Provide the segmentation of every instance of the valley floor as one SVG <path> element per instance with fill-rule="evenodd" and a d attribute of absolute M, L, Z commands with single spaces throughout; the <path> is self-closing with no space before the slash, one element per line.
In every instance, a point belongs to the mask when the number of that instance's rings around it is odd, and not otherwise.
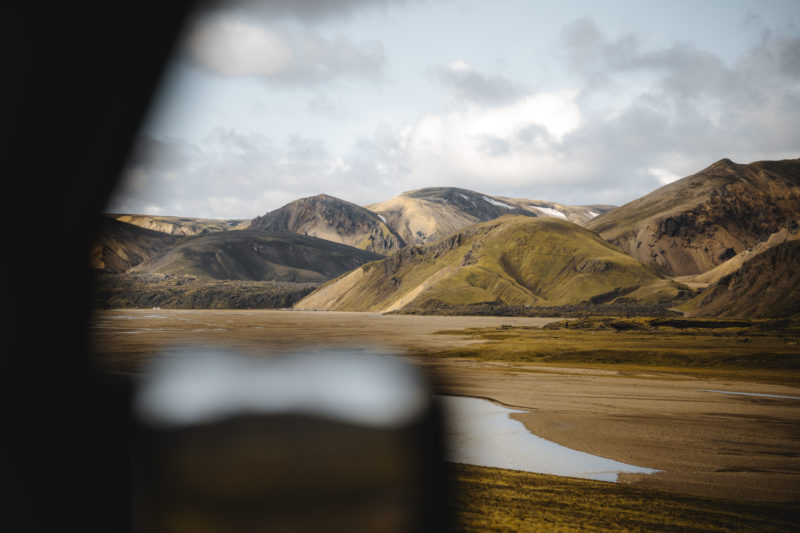
<path fill-rule="evenodd" d="M 382 352 L 411 355 L 432 373 L 441 393 L 484 397 L 528 412 L 514 415 L 536 435 L 574 449 L 662 472 L 650 475 L 623 475 L 618 485 L 581 481 L 569 490 L 584 509 L 606 509 L 612 491 L 625 501 L 671 501 L 653 520 L 668 529 L 687 528 L 694 514 L 718 517 L 695 525 L 695 529 L 732 531 L 736 523 L 751 531 L 800 528 L 800 400 L 796 338 L 784 332 L 750 335 L 744 343 L 739 332 L 678 331 L 654 336 L 645 332 L 601 331 L 543 330 L 539 327 L 561 319 L 498 317 L 440 317 L 288 311 L 189 311 L 152 309 L 97 312 L 92 339 L 102 367 L 115 371 L 134 372 L 155 353 L 191 338 L 193 344 L 225 346 L 245 352 L 274 353 L 319 347 L 360 347 Z M 592 512 L 586 512 L 584 525 L 576 523 L 568 502 L 559 510 L 535 485 L 559 486 L 572 480 L 472 467 L 458 467 L 456 478 L 459 512 L 469 530 L 512 529 L 525 526 L 525 512 L 547 517 L 553 530 L 619 530 L 619 525 L 592 521 Z M 764 372 L 749 368 L 740 356 L 728 363 L 711 348 L 727 345 L 740 346 L 770 364 Z M 641 353 L 654 353 L 654 345 L 673 346 L 694 345 L 692 353 L 707 362 L 699 366 L 680 351 L 677 347 L 660 352 L 659 366 L 629 360 L 637 345 Z M 580 342 L 587 344 L 564 359 L 552 358 L 557 346 Z M 494 340 L 488 341 L 467 328 L 497 329 Z M 591 345 L 603 348 L 603 360 L 592 359 Z M 645 523 L 630 522 L 628 529 L 653 529 Z M 612 354 L 615 344 L 624 348 L 617 364 Z M 512 337 L 519 333 L 504 353 L 502 336 Z M 507 515 L 481 511 L 490 508 L 509 509 Z M 681 508 L 686 511 L 677 522 L 669 518 Z M 752 393 L 757 395 L 724 394 L 716 391 Z"/>

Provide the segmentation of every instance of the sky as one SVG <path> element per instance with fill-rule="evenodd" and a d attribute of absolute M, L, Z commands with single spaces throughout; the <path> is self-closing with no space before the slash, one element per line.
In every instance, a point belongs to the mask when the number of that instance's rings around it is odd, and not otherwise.
<path fill-rule="evenodd" d="M 490 195 L 553 201 L 568 205 L 623 204 L 726 157 L 738 163 L 800 157 L 800 3 L 795 0 L 589 1 L 559 0 L 239 0 L 202 5 L 188 21 L 106 212 L 244 219 L 262 215 L 296 199 L 324 193 L 361 205 L 380 202 L 409 190 L 435 186 L 462 187 Z"/>

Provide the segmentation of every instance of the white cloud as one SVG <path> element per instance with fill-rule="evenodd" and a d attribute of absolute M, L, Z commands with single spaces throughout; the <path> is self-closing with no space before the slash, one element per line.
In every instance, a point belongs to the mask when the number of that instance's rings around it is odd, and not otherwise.
<path fill-rule="evenodd" d="M 651 175 L 655 176 L 661 185 L 666 185 L 675 181 L 676 181 L 682 177 L 662 168 L 657 168 L 649 168 L 648 171 Z"/>
<path fill-rule="evenodd" d="M 193 60 L 210 71 L 229 76 L 251 75 L 256 76 L 272 76 L 288 69 L 292 59 L 292 52 L 287 42 L 270 30 L 237 20 L 213 19 L 198 23 L 190 33 L 186 42 L 186 46 Z"/>
<path fill-rule="evenodd" d="M 295 85 L 311 85 L 345 76 L 355 76 L 375 79 L 381 75 L 385 62 L 384 51 L 381 43 L 377 41 L 355 44 L 343 37 L 325 37 L 308 27 L 269 26 L 257 21 L 234 18 L 226 15 L 203 16 L 194 21 L 183 42 L 183 50 L 190 60 L 211 73 L 224 76 L 253 76 L 271 82 Z"/>
<path fill-rule="evenodd" d="M 572 172 L 571 165 L 559 163 L 557 150 L 551 149 L 569 133 L 579 127 L 582 115 L 575 101 L 576 93 L 572 91 L 557 92 L 532 94 L 512 104 L 500 107 L 483 107 L 471 104 L 460 110 L 439 114 L 429 114 L 398 132 L 398 145 L 402 148 L 408 173 L 409 185 L 417 186 L 461 183 L 483 183 L 484 190 L 491 181 L 492 190 L 498 186 L 517 186 L 564 178 Z"/>

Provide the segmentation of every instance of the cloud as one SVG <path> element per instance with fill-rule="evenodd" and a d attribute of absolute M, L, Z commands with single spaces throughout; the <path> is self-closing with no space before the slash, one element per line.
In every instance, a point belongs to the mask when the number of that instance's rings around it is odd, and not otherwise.
<path fill-rule="evenodd" d="M 355 12 L 370 8 L 385 7 L 395 4 L 404 4 L 409 0 L 220 0 L 207 3 L 203 10 L 209 12 L 222 10 L 243 12 L 257 16 L 275 18 L 287 18 L 303 21 L 314 22 L 324 19 L 350 16 Z"/>
<path fill-rule="evenodd" d="M 688 43 L 672 43 L 662 47 L 648 47 L 636 34 L 607 35 L 591 19 L 581 19 L 563 29 L 557 59 L 581 82 L 550 91 L 534 90 L 517 79 L 479 71 L 460 59 L 433 70 L 452 98 L 444 108 L 424 110 L 416 119 L 391 126 L 383 124 L 356 140 L 348 153 L 332 153 L 323 140 L 297 135 L 280 144 L 262 136 L 217 129 L 202 143 L 192 144 L 173 139 L 142 138 L 133 151 L 126 175 L 125 192 L 114 205 L 116 210 L 225 218 L 257 216 L 300 197 L 324 192 L 362 205 L 383 200 L 404 190 L 430 186 L 458 185 L 487 193 L 556 201 L 569 204 L 623 203 L 683 176 L 689 175 L 726 156 L 739 162 L 800 156 L 800 37 L 795 33 L 764 29 L 746 51 L 730 61 Z M 196 43 L 197 61 L 208 61 L 206 68 L 288 84 L 307 83 L 380 71 L 384 56 L 341 39 L 339 45 L 306 29 L 269 27 L 251 23 L 246 29 L 224 26 L 237 19 L 212 18 L 210 31 L 250 36 L 238 45 L 254 53 L 238 62 L 225 59 L 226 50 L 211 50 Z M 311 108 L 320 113 L 336 113 L 335 103 L 320 86 Z"/>
<path fill-rule="evenodd" d="M 315 84 L 346 76 L 355 76 L 375 79 L 381 75 L 386 60 L 382 44 L 377 41 L 355 44 L 343 37 L 327 38 L 308 28 L 270 27 L 252 20 L 233 17 L 229 15 L 199 17 L 185 35 L 183 50 L 190 61 L 211 73 L 224 76 L 252 76 L 271 82 L 292 85 Z"/>
<path fill-rule="evenodd" d="M 567 158 L 590 162 L 598 171 L 596 181 L 606 184 L 620 184 L 625 178 L 633 185 L 632 190 L 663 184 L 667 176 L 686 176 L 719 159 L 729 157 L 740 162 L 783 157 L 797 157 L 800 135 L 800 39 L 795 32 L 764 31 L 759 40 L 731 63 L 690 43 L 675 43 L 660 49 L 645 49 L 638 37 L 631 33 L 609 38 L 590 19 L 582 19 L 564 28 L 561 39 L 562 58 L 569 68 L 584 79 L 578 102 L 584 114 L 583 126 L 565 138 L 560 148 Z M 614 98 L 614 92 L 625 92 L 626 99 Z"/>
<path fill-rule="evenodd" d="M 106 210 L 110 212 L 156 214 L 218 218 L 252 218 L 301 197 L 325 193 L 353 201 L 375 201 L 375 173 L 359 164 L 357 151 L 351 162 L 330 153 L 322 140 L 293 136 L 279 146 L 261 135 L 240 133 L 219 127 L 200 143 L 192 144 L 176 139 L 157 139 L 143 135 L 137 141 L 116 192 Z"/>
<path fill-rule="evenodd" d="M 444 67 L 439 67 L 436 71 L 439 80 L 454 91 L 457 98 L 482 105 L 501 105 L 510 103 L 518 99 L 524 94 L 524 90 L 519 84 L 504 76 L 498 75 L 489 76 L 476 71 L 468 64 L 461 60 L 456 60 Z"/>
<path fill-rule="evenodd" d="M 553 149 L 563 138 L 580 125 L 581 115 L 574 101 L 575 91 L 548 93 L 533 93 L 509 105 L 488 107 L 471 104 L 445 113 L 430 113 L 394 132 L 383 130 L 371 141 L 361 140 L 362 168 L 367 168 L 366 161 L 372 161 L 375 175 L 383 176 L 386 181 L 405 190 L 428 186 L 447 185 L 470 187 L 497 193 L 504 190 L 520 190 L 536 182 L 547 183 L 572 179 L 575 166 L 561 161 L 557 150 Z"/>

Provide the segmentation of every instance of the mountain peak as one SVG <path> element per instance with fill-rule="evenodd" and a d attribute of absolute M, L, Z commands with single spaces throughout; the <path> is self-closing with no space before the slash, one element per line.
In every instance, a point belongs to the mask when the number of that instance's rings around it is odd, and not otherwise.
<path fill-rule="evenodd" d="M 344 244 L 383 255 L 400 248 L 405 244 L 401 238 L 390 229 L 378 215 L 353 203 L 325 194 L 319 194 L 290 202 L 280 208 L 253 219 L 250 226 L 253 230 L 296 233 L 316 237 Z"/>
<path fill-rule="evenodd" d="M 729 169 L 736 169 L 739 165 L 734 162 L 728 158 L 723 158 L 713 164 L 708 168 L 713 169 L 720 169 L 724 168 Z"/>

